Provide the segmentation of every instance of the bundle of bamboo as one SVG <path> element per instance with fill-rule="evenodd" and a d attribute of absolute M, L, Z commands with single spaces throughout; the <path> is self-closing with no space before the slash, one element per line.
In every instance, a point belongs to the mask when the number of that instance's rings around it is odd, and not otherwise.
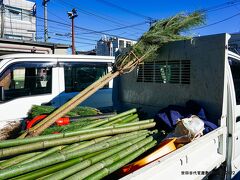
<path fill-rule="evenodd" d="M 112 172 L 125 165 L 149 149 L 156 145 L 156 142 L 151 135 L 156 133 L 156 130 L 150 131 L 147 129 L 155 127 L 155 123 L 152 119 L 139 121 L 138 115 L 135 108 L 105 119 L 91 121 L 92 123 L 86 126 L 80 126 L 73 131 L 59 134 L 53 134 L 45 135 L 23 139 L 15 139 L 0 141 L 0 159 L 3 159 L 0 163 L 0 179 L 7 179 L 11 178 L 16 179 L 61 179 L 65 178 L 74 179 L 80 179 L 87 178 L 91 176 L 98 176 L 99 172 L 103 178 L 106 174 L 100 173 L 110 167 Z"/>

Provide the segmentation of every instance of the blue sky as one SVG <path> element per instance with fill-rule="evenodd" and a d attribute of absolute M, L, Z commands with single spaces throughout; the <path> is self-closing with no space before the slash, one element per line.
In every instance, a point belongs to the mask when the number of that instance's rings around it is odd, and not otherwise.
<path fill-rule="evenodd" d="M 98 40 L 105 34 L 110 35 L 124 37 L 137 40 L 149 27 L 148 21 L 148 17 L 155 19 L 159 19 L 168 17 L 180 12 L 190 12 L 201 9 L 207 9 L 212 8 L 206 14 L 207 18 L 206 25 L 208 25 L 229 18 L 230 19 L 221 23 L 203 28 L 190 31 L 189 35 L 195 36 L 222 33 L 226 32 L 229 33 L 235 33 L 240 31 L 240 0 L 191 0 L 163 0 L 95 0 L 50 0 L 48 4 L 49 31 L 50 42 L 54 42 L 66 44 L 71 44 L 71 39 L 67 34 L 71 32 L 71 27 L 64 24 L 71 24 L 70 19 L 68 19 L 67 12 L 74 8 L 78 9 L 78 16 L 75 20 L 76 30 L 76 44 L 77 50 L 88 50 L 93 49 L 96 42 Z M 43 20 L 37 17 L 37 28 L 38 31 L 37 35 L 40 41 L 43 36 Z M 36 0 L 37 6 L 37 16 L 39 17 L 43 17 L 43 13 L 42 0 Z M 126 28 L 123 27 L 135 25 L 137 26 Z M 95 31 L 106 31 L 99 34 Z M 54 23 L 50 21 L 53 20 L 61 23 Z M 121 28 L 118 30 L 112 30 L 117 28 Z M 113 3 L 114 5 L 107 3 L 109 2 Z M 222 5 L 223 6 L 215 7 L 218 5 Z M 228 2 L 234 2 L 231 4 Z"/>

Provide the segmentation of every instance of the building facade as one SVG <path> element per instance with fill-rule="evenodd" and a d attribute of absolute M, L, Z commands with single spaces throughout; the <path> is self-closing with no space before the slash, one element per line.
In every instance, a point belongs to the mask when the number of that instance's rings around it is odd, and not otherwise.
<path fill-rule="evenodd" d="M 0 0 L 1 11 L 0 20 L 0 37 L 2 38 L 11 39 L 24 40 L 33 41 L 35 40 L 36 32 L 36 19 L 35 15 L 36 11 L 35 12 L 36 7 L 35 3 L 27 0 Z"/>
<path fill-rule="evenodd" d="M 96 51 L 96 55 L 111 56 L 115 56 L 118 52 L 135 44 L 137 41 L 132 40 L 123 38 L 115 37 L 108 37 L 104 36 L 97 42 Z"/>

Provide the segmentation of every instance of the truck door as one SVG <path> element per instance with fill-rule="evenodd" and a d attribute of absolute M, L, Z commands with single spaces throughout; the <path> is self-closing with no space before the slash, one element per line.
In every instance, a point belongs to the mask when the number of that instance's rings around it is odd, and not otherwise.
<path fill-rule="evenodd" d="M 1 116 L 0 120 L 12 120 L 21 119 L 27 116 L 28 112 L 33 105 L 39 105 L 50 102 L 58 93 L 57 85 L 55 85 L 54 81 L 57 72 L 55 67 L 53 63 L 39 62 L 15 62 L 17 63 L 11 64 L 0 73 L 0 86 L 2 86 L 4 90 L 4 99 L 1 99 L 0 104 L 0 112 Z"/>
<path fill-rule="evenodd" d="M 229 151 L 231 148 L 231 157 L 227 166 L 231 168 L 227 171 L 228 179 L 229 179 L 237 174 L 240 170 L 240 57 L 237 55 L 233 56 L 235 57 L 231 57 L 230 56 L 229 61 L 231 72 L 230 71 L 231 74 L 229 78 L 228 93 L 229 99 L 231 99 L 230 102 L 229 107 L 230 111 L 229 111 L 231 118 L 228 119 L 229 137 L 229 141 L 230 145 L 228 149 Z"/>

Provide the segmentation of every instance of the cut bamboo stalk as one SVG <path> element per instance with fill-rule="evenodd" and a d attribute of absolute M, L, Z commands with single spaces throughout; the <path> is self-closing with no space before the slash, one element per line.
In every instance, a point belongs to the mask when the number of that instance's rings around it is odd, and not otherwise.
<path fill-rule="evenodd" d="M 0 141 L 0 149 L 8 147 L 16 146 L 30 143 L 46 140 L 50 140 L 53 139 L 62 138 L 63 136 L 63 134 L 49 134 L 51 135 L 46 135 L 33 137 L 24 139 L 12 139 Z"/>
<path fill-rule="evenodd" d="M 78 121 L 82 122 L 80 121 L 93 120 L 91 121 L 95 120 L 109 118 L 114 116 L 117 115 L 116 112 L 111 112 L 113 113 L 107 113 L 95 115 L 82 116 L 74 117 L 69 118 L 74 121 Z"/>
<path fill-rule="evenodd" d="M 84 142 L 85 143 L 82 143 L 75 147 L 73 147 L 69 149 L 64 149 L 60 152 L 70 152 L 82 149 L 92 145 L 100 142 L 107 139 L 112 138 L 109 136 L 105 137 L 103 137 L 99 138 Z"/>
<path fill-rule="evenodd" d="M 5 168 L 7 169 L 0 170 L 0 179 L 6 179 L 20 175 L 28 172 L 46 167 L 52 165 L 62 162 L 79 157 L 96 152 L 109 148 L 128 141 L 131 140 L 128 138 L 123 138 L 116 140 L 112 141 L 106 140 L 104 140 L 108 142 L 101 142 L 91 146 L 73 152 L 65 153 L 56 153 L 47 157 L 32 162 L 17 166 L 18 167 Z M 138 135 L 134 136 L 136 137 L 132 136 L 133 139 L 138 137 Z"/>
<path fill-rule="evenodd" d="M 133 120 L 138 118 L 138 114 L 136 114 L 134 115 L 129 117 L 122 120 L 123 121 L 118 122 L 118 124 L 125 124 Z"/>
<path fill-rule="evenodd" d="M 17 156 L 6 160 L 0 163 L 0 169 L 4 169 L 8 167 L 10 167 L 23 161 L 32 157 L 34 157 L 34 156 L 39 154 L 40 153 L 42 152 L 32 152 L 34 153 L 30 153 Z"/>
<path fill-rule="evenodd" d="M 102 153 L 102 151 L 100 151 L 98 152 L 92 153 L 84 156 L 73 159 L 60 163 L 50 166 L 44 168 L 28 173 L 18 176 L 14 178 L 11 178 L 11 180 L 31 180 L 35 179 L 40 178 L 58 171 L 69 167 L 77 163 L 82 162 L 82 161 L 98 154 Z"/>
<path fill-rule="evenodd" d="M 106 119 L 102 120 L 100 120 L 100 121 L 96 123 L 90 124 L 82 128 L 83 129 L 88 129 L 97 127 L 113 121 L 120 118 L 127 116 L 132 113 L 136 112 L 136 109 L 132 109 L 132 110 L 119 114 L 118 115 L 111 118 Z M 139 115 L 134 115 L 132 116 L 136 117 Z"/>
<path fill-rule="evenodd" d="M 83 179 L 96 172 L 102 169 L 103 168 L 108 166 L 134 152 L 141 148 L 145 145 L 153 141 L 153 137 L 149 136 L 151 137 L 146 138 L 143 140 L 127 148 L 126 148 L 115 154 L 110 156 L 107 158 L 98 162 L 93 165 L 88 167 L 83 170 L 76 173 L 68 178 L 66 179 L 69 180 Z M 154 141 L 155 143 L 156 145 L 156 141 Z"/>
<path fill-rule="evenodd" d="M 76 131 L 64 133 L 66 135 L 63 137 L 68 137 L 77 135 L 86 134 L 102 131 L 109 130 L 117 128 L 126 128 L 128 127 L 135 126 L 138 124 L 134 124 L 128 123 L 129 124 L 117 125 L 118 124 L 107 127 L 101 127 L 90 129 Z"/>
<path fill-rule="evenodd" d="M 91 140 L 91 144 L 91 145 L 95 144 L 93 142 L 97 143 L 103 140 L 110 139 L 105 142 L 111 141 L 114 141 L 118 139 L 125 138 L 129 138 L 129 136 L 131 140 L 131 136 L 139 135 L 137 136 L 144 135 L 148 135 L 157 133 L 157 131 L 139 130 L 141 131 L 136 131 L 129 133 L 127 133 L 116 135 L 113 137 L 110 136 L 98 138 L 93 140 Z M 74 144 L 74 146 L 63 149 L 61 152 L 69 152 L 81 149 L 82 148 L 84 148 L 90 145 L 88 144 L 90 141 L 85 141 L 83 142 Z"/>
<path fill-rule="evenodd" d="M 63 170 L 57 172 L 49 176 L 46 180 L 52 180 L 50 179 L 58 180 L 63 179 L 78 172 L 79 171 L 88 167 L 116 153 L 127 148 L 127 147 L 131 146 L 140 141 L 146 138 L 146 135 L 133 140 L 127 142 L 116 146 L 111 149 L 107 151 L 92 157 L 74 165 L 70 167 Z"/>
<path fill-rule="evenodd" d="M 107 167 L 102 169 L 91 175 L 85 178 L 86 180 L 90 180 L 94 179 L 95 180 L 99 180 L 105 177 L 110 174 L 119 169 L 125 165 L 129 163 L 135 159 L 148 150 L 152 148 L 157 144 L 155 143 L 157 142 L 153 141 L 147 144 L 143 147 L 139 149 L 131 154 L 130 154 L 126 157 L 118 161 Z"/>
<path fill-rule="evenodd" d="M 99 127 L 106 127 L 110 126 L 114 124 L 116 124 L 124 119 L 129 117 L 133 115 L 131 113 L 130 115 L 123 117 L 117 119 L 102 125 Z"/>
<path fill-rule="evenodd" d="M 54 147 L 43 152 L 39 154 L 37 154 L 37 155 L 25 160 L 26 161 L 23 161 L 17 165 L 19 165 L 24 164 L 35 161 L 36 160 L 40 159 L 54 153 L 61 151 L 65 146 L 56 146 L 58 147 Z"/>

